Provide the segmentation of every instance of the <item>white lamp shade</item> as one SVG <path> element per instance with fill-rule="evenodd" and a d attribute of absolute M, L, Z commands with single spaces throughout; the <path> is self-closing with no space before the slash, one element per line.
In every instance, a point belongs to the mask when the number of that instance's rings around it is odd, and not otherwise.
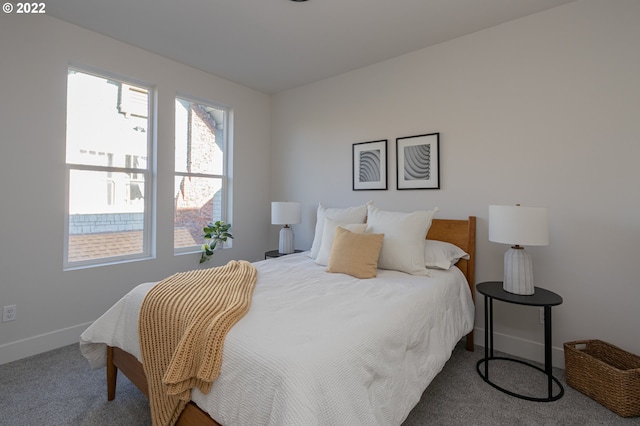
<path fill-rule="evenodd" d="M 489 240 L 493 242 L 516 245 L 533 246 L 544 246 L 549 244 L 548 216 L 546 208 L 534 207 L 525 207 L 517 205 L 489 205 Z"/>
<path fill-rule="evenodd" d="M 297 224 L 301 223 L 301 204 L 297 202 L 272 202 L 271 207 L 271 223 L 275 225 L 282 225 Z"/>

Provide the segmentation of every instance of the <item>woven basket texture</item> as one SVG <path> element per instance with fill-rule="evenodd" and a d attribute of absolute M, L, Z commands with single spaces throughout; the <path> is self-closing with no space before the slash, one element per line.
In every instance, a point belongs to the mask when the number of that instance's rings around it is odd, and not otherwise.
<path fill-rule="evenodd" d="M 631 417 L 640 416 L 640 356 L 634 355 L 606 342 L 598 340 L 582 340 L 564 343 L 566 375 L 567 384 L 588 396 L 622 417 Z"/>

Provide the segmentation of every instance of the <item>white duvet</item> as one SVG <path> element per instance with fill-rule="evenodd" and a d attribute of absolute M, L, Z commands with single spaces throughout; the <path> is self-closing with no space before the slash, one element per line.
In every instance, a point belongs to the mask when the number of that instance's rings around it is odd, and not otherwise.
<path fill-rule="evenodd" d="M 221 372 L 207 396 L 195 389 L 192 394 L 193 401 L 222 425 L 350 425 L 398 425 L 403 422 L 428 385 L 448 360 L 455 344 L 473 328 L 474 309 L 469 289 L 463 274 L 455 267 L 448 271 L 430 270 L 432 277 L 414 276 L 394 271 L 378 270 L 378 278 L 361 280 L 347 275 L 327 273 L 303 252 L 256 263 L 258 278 L 249 312 L 231 330 L 225 339 Z M 140 304 L 153 283 L 144 283 L 133 289 L 90 326 L 82 335 L 80 345 L 83 354 L 95 369 L 106 364 L 106 344 L 119 347 L 141 359 L 137 333 Z"/>

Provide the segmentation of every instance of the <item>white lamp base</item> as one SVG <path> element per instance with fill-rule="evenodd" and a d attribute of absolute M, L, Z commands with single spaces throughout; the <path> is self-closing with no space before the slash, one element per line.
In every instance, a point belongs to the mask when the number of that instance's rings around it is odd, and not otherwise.
<path fill-rule="evenodd" d="M 522 247 L 516 248 L 511 247 L 505 254 L 504 259 L 504 274 L 503 289 L 510 293 L 522 295 L 533 295 L 535 291 L 532 268 L 532 260 Z"/>
<path fill-rule="evenodd" d="M 286 225 L 280 230 L 279 237 L 279 247 L 278 252 L 284 254 L 289 254 L 294 253 L 294 235 L 293 231 L 291 227 Z"/>

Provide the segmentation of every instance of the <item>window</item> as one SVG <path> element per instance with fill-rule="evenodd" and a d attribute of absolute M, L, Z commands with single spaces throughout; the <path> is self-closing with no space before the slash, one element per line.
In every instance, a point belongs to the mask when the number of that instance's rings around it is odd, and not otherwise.
<path fill-rule="evenodd" d="M 67 202 L 65 268 L 101 264 L 134 259 L 147 258 L 151 256 L 152 132 L 150 122 L 151 89 L 110 77 L 102 76 L 70 68 L 68 72 L 67 101 L 66 167 L 68 189 Z"/>
<path fill-rule="evenodd" d="M 217 220 L 226 220 L 227 162 L 227 110 L 225 109 L 182 98 L 176 98 L 175 107 L 175 183 L 174 252 L 193 252 L 195 247 L 199 248 L 203 242 L 203 227 Z"/>

